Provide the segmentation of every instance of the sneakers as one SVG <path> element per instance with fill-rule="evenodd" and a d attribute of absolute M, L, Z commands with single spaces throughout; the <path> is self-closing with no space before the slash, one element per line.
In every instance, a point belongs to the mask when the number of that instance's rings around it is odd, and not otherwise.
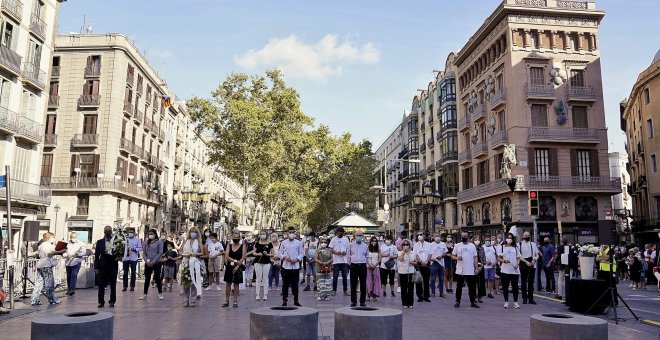
<path fill-rule="evenodd" d="M 257 294 L 256 299 L 256 301 L 260 301 L 260 298 Z"/>
<path fill-rule="evenodd" d="M 504 308 L 507 309 L 509 308 L 509 303 L 507 302 L 504 303 Z"/>
<path fill-rule="evenodd" d="M 209 285 L 208 287 L 203 290 L 208 291 L 212 289 L 213 287 L 213 285 Z"/>
<path fill-rule="evenodd" d="M 460 303 L 458 302 L 456 302 L 454 306 L 455 308 L 459 308 L 460 307 Z"/>
<path fill-rule="evenodd" d="M 332 291 L 331 294 L 332 296 L 336 296 L 336 291 Z"/>
<path fill-rule="evenodd" d="M 396 292 L 399 293 L 401 292 L 401 288 L 399 287 L 398 287 Z"/>
<path fill-rule="evenodd" d="M 147 295 L 146 294 L 142 295 L 139 299 L 140 300 L 145 300 L 147 297 Z"/>
<path fill-rule="evenodd" d="M 158 294 L 159 300 L 163 300 L 163 295 L 162 294 Z"/>
<path fill-rule="evenodd" d="M 513 306 L 515 309 L 520 309 L 520 307 L 518 303 L 516 301 L 515 303 L 514 301 Z"/>
<path fill-rule="evenodd" d="M 218 285 L 216 285 L 216 289 L 217 291 L 221 291 L 222 290 L 220 286 Z"/>
<path fill-rule="evenodd" d="M 322 299 L 319 295 L 319 297 L 317 297 L 317 301 L 322 301 Z"/>
<path fill-rule="evenodd" d="M 476 303 L 471 303 L 471 307 L 474 308 L 480 308 L 480 306 Z"/>

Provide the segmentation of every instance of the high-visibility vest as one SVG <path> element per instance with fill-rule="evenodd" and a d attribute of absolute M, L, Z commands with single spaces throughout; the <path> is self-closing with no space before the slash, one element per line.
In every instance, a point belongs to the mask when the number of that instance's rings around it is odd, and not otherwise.
<path fill-rule="evenodd" d="M 609 253 L 610 248 L 607 246 L 604 250 L 599 253 L 599 256 L 608 256 L 608 260 L 604 260 L 599 263 L 599 270 L 601 271 L 605 271 L 607 272 L 612 271 L 610 268 L 609 255 L 604 255 L 608 253 Z M 613 271 L 616 271 L 617 267 L 616 265 L 616 261 L 613 261 L 613 267 Z"/>

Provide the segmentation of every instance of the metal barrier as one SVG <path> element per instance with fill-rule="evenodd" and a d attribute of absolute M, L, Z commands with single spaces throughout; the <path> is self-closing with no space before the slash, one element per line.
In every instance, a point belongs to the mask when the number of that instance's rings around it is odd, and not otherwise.
<path fill-rule="evenodd" d="M 22 295 L 23 287 L 23 269 L 26 262 L 22 259 L 15 259 L 13 263 L 14 274 L 12 283 L 13 287 L 14 296 L 18 297 Z M 58 264 L 53 268 L 53 272 L 55 283 L 55 289 L 66 286 L 66 275 L 65 260 L 62 258 L 58 258 Z M 29 258 L 27 261 L 27 273 L 26 290 L 29 294 L 31 292 L 38 274 L 36 266 L 39 259 L 35 258 Z M 93 268 L 94 256 L 90 255 L 91 256 L 84 256 L 81 264 L 81 268 Z M 9 275 L 4 275 L 0 271 L 0 277 L 3 287 L 10 287 L 10 280 Z M 0 268 L 8 268 L 5 263 L 6 259 L 0 259 Z"/>

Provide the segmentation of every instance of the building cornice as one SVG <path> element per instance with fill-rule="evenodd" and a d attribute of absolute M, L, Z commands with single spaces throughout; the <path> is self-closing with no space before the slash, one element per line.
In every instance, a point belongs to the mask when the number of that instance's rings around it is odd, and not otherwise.
<path fill-rule="evenodd" d="M 648 68 L 641 72 L 640 76 L 634 85 L 628 98 L 625 108 L 623 116 L 624 119 L 629 116 L 630 112 L 636 101 L 638 96 L 641 91 L 648 83 L 659 75 L 660 75 L 660 61 L 657 61 Z"/>

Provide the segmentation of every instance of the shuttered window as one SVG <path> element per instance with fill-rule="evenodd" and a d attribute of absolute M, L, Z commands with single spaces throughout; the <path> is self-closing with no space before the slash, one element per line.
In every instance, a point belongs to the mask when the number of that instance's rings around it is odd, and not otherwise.
<path fill-rule="evenodd" d="M 534 155 L 535 175 L 542 177 L 548 177 L 550 174 L 550 169 L 549 150 L 547 149 L 536 148 L 534 151 Z"/>
<path fill-rule="evenodd" d="M 548 127 L 547 108 L 545 105 L 536 104 L 532 104 L 531 107 L 531 116 L 532 126 L 533 126 Z"/>
<path fill-rule="evenodd" d="M 79 156 L 79 160 L 80 176 L 83 177 L 96 177 L 99 169 L 99 163 L 100 155 L 90 154 L 84 154 Z"/>
<path fill-rule="evenodd" d="M 584 74 L 584 70 L 571 70 L 570 77 L 570 82 L 571 86 L 585 86 Z"/>
<path fill-rule="evenodd" d="M 542 67 L 531 67 L 530 70 L 530 83 L 533 85 L 543 85 L 545 84 L 544 73 L 544 68 Z"/>
<path fill-rule="evenodd" d="M 83 134 L 96 134 L 97 128 L 97 116 L 95 115 L 84 115 L 83 124 Z"/>
<path fill-rule="evenodd" d="M 50 178 L 52 177 L 53 155 L 54 154 L 43 154 L 42 160 L 41 177 L 41 184 L 44 185 L 49 185 L 50 183 Z"/>
<path fill-rule="evenodd" d="M 587 107 L 585 106 L 573 106 L 572 109 L 572 113 L 573 127 L 576 128 L 588 128 Z"/>
<path fill-rule="evenodd" d="M 587 178 L 591 176 L 591 155 L 590 150 L 577 150 L 577 176 Z"/>
<path fill-rule="evenodd" d="M 55 134 L 56 129 L 57 115 L 53 114 L 48 114 L 46 118 L 46 126 L 45 133 L 48 134 Z"/>

